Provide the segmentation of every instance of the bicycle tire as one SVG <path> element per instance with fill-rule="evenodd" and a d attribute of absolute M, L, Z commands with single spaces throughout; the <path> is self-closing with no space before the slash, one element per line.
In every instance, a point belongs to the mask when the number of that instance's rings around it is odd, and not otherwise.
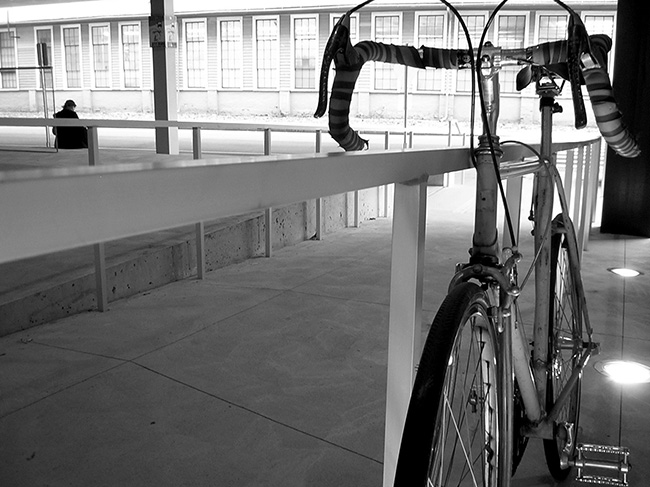
<path fill-rule="evenodd" d="M 579 298 L 570 267 L 573 258 L 568 249 L 567 233 L 562 231 L 564 227 L 561 215 L 555 218 L 553 227 L 561 230 L 555 232 L 551 240 L 550 310 L 549 317 L 548 354 L 549 372 L 547 376 L 546 403 L 547 412 L 552 407 L 579 361 L 583 346 L 583 335 L 582 316 L 577 302 Z M 578 430 L 581 384 L 581 376 L 557 419 L 554 426 L 554 438 L 544 440 L 544 449 L 547 466 L 552 476 L 557 480 L 565 480 L 572 468 L 562 463 L 561 458 L 564 448 L 568 448 L 567 452 L 571 457 L 575 448 L 575 435 Z M 567 424 L 572 425 L 574 436 L 573 442 L 567 446 Z"/>
<path fill-rule="evenodd" d="M 423 350 L 407 414 L 396 471 L 395 486 L 423 486 L 464 485 L 492 487 L 498 485 L 498 447 L 499 443 L 498 406 L 497 340 L 493 323 L 488 314 L 489 305 L 485 292 L 475 283 L 462 283 L 453 289 L 443 302 L 434 320 Z"/>

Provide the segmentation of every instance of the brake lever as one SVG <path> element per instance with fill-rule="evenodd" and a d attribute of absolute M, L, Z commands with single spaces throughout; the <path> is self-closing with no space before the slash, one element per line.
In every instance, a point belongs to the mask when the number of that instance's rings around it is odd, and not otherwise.
<path fill-rule="evenodd" d="M 586 35 L 587 35 L 583 25 L 574 23 L 572 17 L 569 27 L 569 31 L 567 64 L 569 80 L 571 87 L 576 129 L 583 129 L 587 124 L 587 116 L 581 86 L 581 56 L 588 48 L 584 41 Z"/>

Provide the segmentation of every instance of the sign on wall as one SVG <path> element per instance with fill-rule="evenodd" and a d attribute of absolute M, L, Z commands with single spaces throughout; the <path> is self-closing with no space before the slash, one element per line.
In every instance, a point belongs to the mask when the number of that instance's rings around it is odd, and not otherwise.
<path fill-rule="evenodd" d="M 149 31 L 150 47 L 177 47 L 177 33 L 175 16 L 151 16 L 149 19 Z"/>

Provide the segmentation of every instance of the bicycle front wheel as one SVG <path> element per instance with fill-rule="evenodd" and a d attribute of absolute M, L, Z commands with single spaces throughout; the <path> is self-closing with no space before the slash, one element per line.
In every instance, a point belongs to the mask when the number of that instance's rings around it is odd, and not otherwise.
<path fill-rule="evenodd" d="M 549 372 L 547 378 L 546 403 L 547 411 L 552 407 L 567 383 L 574 369 L 578 364 L 583 348 L 583 335 L 582 316 L 578 303 L 579 296 L 571 269 L 573 258 L 568 246 L 567 238 L 570 238 L 564 230 L 562 216 L 557 216 L 553 225 L 557 230 L 551 241 L 550 311 L 549 318 L 548 354 Z M 578 429 L 581 381 L 580 377 L 554 424 L 554 439 L 544 440 L 544 448 L 546 460 L 549 471 L 556 480 L 564 480 L 572 469 L 562 461 L 562 456 L 573 456 L 575 448 L 575 435 Z"/>
<path fill-rule="evenodd" d="M 484 291 L 474 283 L 463 283 L 453 289 L 444 301 L 434 320 L 423 350 L 408 411 L 397 465 L 395 486 L 497 486 L 499 433 L 498 427 L 497 346 L 495 329 L 488 315 L 488 302 Z"/>

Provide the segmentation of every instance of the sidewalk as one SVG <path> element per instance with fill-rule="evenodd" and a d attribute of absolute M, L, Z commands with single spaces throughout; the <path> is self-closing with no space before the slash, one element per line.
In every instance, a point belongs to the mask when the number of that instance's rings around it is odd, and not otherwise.
<path fill-rule="evenodd" d="M 111 304 L 107 313 L 86 313 L 0 338 L 0 392 L 0 484 L 11 486 L 56 485 L 91 486 L 380 486 L 382 477 L 391 227 L 391 219 L 380 219 L 332 234 L 322 241 L 309 241 L 277 251 L 272 258 L 253 259 L 208 273 L 203 282 L 190 278 Z M 596 234 L 584 256 L 584 278 L 593 321 L 603 351 L 594 361 L 622 355 L 646 362 L 650 352 L 647 324 L 650 270 L 648 240 Z M 623 389 L 598 374 L 590 364 L 584 378 L 580 441 L 621 444 L 632 448 L 630 485 L 642 485 L 650 475 L 650 466 L 641 460 L 648 451 L 650 391 L 647 384 Z M 424 321 L 429 324 L 445 292 L 455 262 L 466 259 L 473 214 L 470 187 L 453 187 L 430 190 L 425 266 Z M 513 485 L 531 487 L 556 485 L 545 471 L 540 441 L 532 440 Z M 605 269 L 626 264 L 645 273 L 640 279 L 624 281 Z"/>

